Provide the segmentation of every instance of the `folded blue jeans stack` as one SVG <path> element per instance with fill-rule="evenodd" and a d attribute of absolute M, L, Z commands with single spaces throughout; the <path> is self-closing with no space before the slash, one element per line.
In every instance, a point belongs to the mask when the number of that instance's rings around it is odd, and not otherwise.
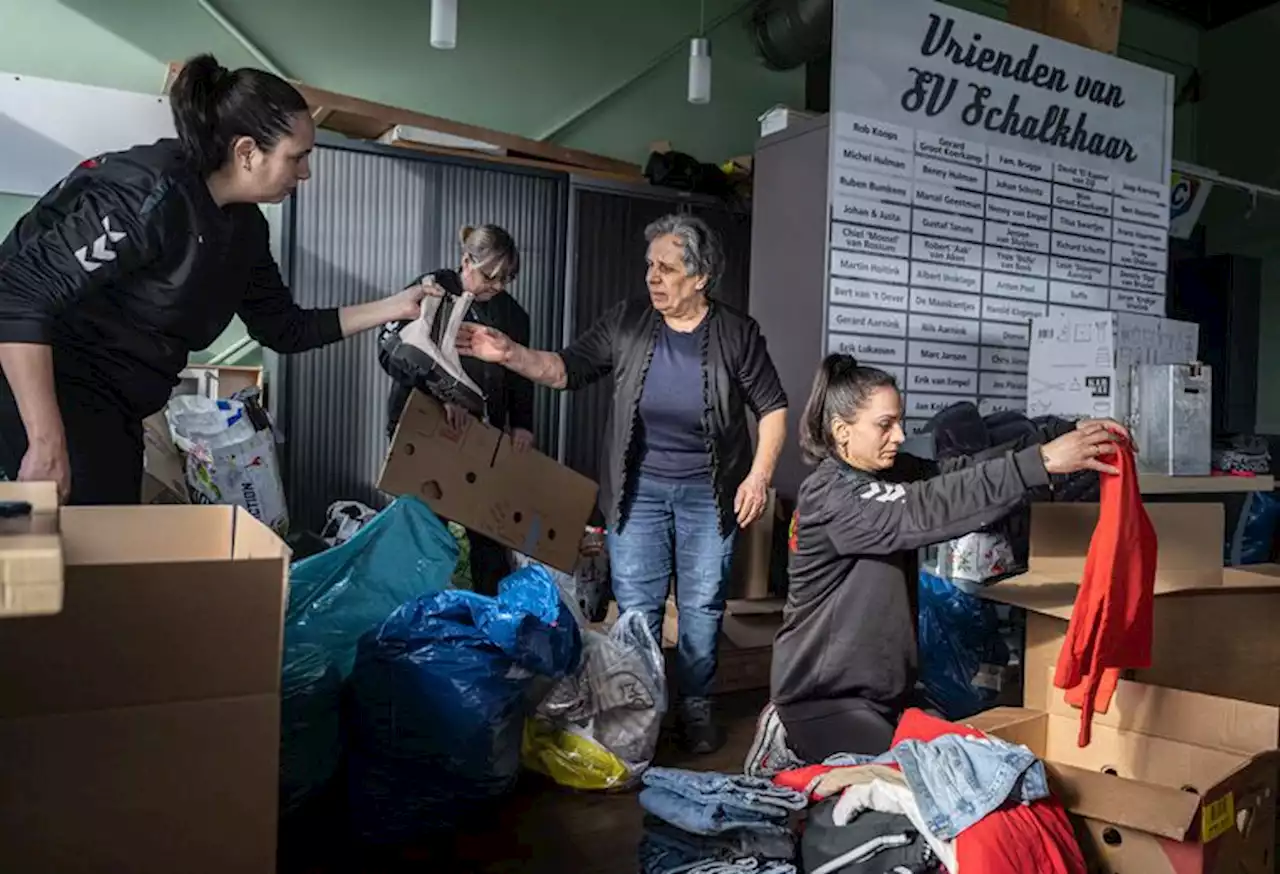
<path fill-rule="evenodd" d="M 808 806 L 805 794 L 774 785 L 769 779 L 653 767 L 644 773 L 640 804 L 647 813 L 645 835 L 640 848 L 641 874 L 731 874 L 748 871 L 757 874 L 794 874 L 795 841 L 789 818 Z"/>

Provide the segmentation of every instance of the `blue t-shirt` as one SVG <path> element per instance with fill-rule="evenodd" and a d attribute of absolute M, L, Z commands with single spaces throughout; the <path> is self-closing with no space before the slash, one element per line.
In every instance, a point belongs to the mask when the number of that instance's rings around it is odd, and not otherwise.
<path fill-rule="evenodd" d="M 640 473 L 654 478 L 679 481 L 710 477 L 711 462 L 704 422 L 705 407 L 702 351 L 707 329 L 705 319 L 696 330 L 686 333 L 677 332 L 663 322 L 659 332 L 639 403 L 640 434 Z"/>

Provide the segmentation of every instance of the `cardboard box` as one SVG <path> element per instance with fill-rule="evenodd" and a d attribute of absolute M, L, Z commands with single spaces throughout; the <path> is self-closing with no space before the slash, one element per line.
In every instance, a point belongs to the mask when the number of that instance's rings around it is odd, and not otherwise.
<path fill-rule="evenodd" d="M 0 520 L 0 619 L 52 615 L 61 611 L 64 597 L 64 562 L 58 512 L 58 498 L 56 484 L 52 482 L 28 483 L 0 483 L 0 500 L 24 501 L 32 507 L 30 516 Z"/>
<path fill-rule="evenodd" d="M 771 576 L 773 567 L 773 553 L 779 508 L 776 491 L 770 487 L 767 493 L 765 510 L 760 518 L 740 532 L 736 540 L 729 590 L 731 598 L 750 599 L 769 599 L 773 593 Z"/>
<path fill-rule="evenodd" d="M 243 510 L 224 506 L 64 507 L 59 514 L 66 563 L 64 606 L 59 615 L 0 623 L 0 819 L 0 871 L 87 874 L 128 871 L 132 874 L 272 874 L 276 869 L 282 625 L 287 584 L 288 550 L 280 539 Z"/>
<path fill-rule="evenodd" d="M 769 109 L 758 117 L 760 125 L 760 137 L 765 137 L 785 130 L 800 121 L 817 117 L 815 113 L 799 110 L 780 104 Z"/>
<path fill-rule="evenodd" d="M 1081 311 L 1038 317 L 1032 323 L 1028 373 L 1027 410 L 1031 417 L 1050 414 L 1065 417 L 1110 417 L 1122 421 L 1128 416 L 1130 367 L 1136 364 L 1178 364 L 1197 360 L 1199 328 L 1196 324 L 1147 315 L 1101 311 L 1091 312 Z"/>
<path fill-rule="evenodd" d="M 1280 707 L 1280 581 L 1280 566 L 1267 564 L 1223 569 L 1224 510 L 1221 504 L 1154 503 L 1145 505 L 1159 541 L 1155 590 L 1153 668 L 1132 673 L 1142 683 Z M 1098 508 L 1090 504 L 1037 504 L 1032 507 L 1028 573 L 982 590 L 983 597 L 1026 609 L 1025 669 L 1027 678 L 1042 676 L 1056 664 L 1075 601 Z M 1051 696 L 1048 686 L 1028 681 L 1024 694 L 1024 706 L 1045 711 Z"/>
<path fill-rule="evenodd" d="M 378 488 L 393 495 L 414 495 L 428 504 L 437 514 L 555 568 L 571 574 L 578 561 L 580 541 L 597 499 L 597 484 L 537 451 L 515 452 L 507 435 L 473 418 L 460 431 L 449 426 L 441 403 L 417 391 L 406 404 L 380 477 Z"/>
<path fill-rule="evenodd" d="M 144 469 L 141 496 L 143 504 L 190 504 L 190 494 L 185 477 L 185 463 L 181 453 L 174 443 L 164 411 L 159 411 L 143 421 L 144 457 Z"/>
<path fill-rule="evenodd" d="M 1080 714 L 1055 695 L 1047 711 L 1000 707 L 967 721 L 990 735 L 1025 745 L 1045 761 L 1053 790 L 1077 820 L 1082 847 L 1094 870 L 1111 874 L 1263 874 L 1273 871 L 1276 816 L 1277 756 L 1273 749 L 1280 726 L 1280 712 L 1277 708 L 1121 681 L 1109 712 L 1094 717 L 1092 744 L 1082 749 L 1077 746 Z"/>
<path fill-rule="evenodd" d="M 237 392 L 250 387 L 255 387 L 264 392 L 262 403 L 266 406 L 265 390 L 262 367 L 250 366 L 236 366 L 199 364 L 187 366 L 179 375 L 180 381 L 173 394 L 198 394 L 213 400 L 229 398 Z"/>

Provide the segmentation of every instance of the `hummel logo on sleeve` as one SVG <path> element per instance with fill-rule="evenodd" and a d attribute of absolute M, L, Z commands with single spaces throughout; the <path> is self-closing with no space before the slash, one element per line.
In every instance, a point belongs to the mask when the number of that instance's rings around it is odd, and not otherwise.
<path fill-rule="evenodd" d="M 905 498 L 906 490 L 902 484 L 889 484 L 876 482 L 871 484 L 858 496 L 865 500 L 875 500 L 882 503 L 898 502 Z"/>
<path fill-rule="evenodd" d="M 111 248 L 112 244 L 118 243 L 127 236 L 124 232 L 113 230 L 110 216 L 103 216 L 101 223 L 103 231 L 94 241 L 91 247 L 85 246 L 81 247 L 74 252 L 75 257 L 85 271 L 91 273 L 99 269 L 105 263 L 117 260 L 117 253 Z"/>

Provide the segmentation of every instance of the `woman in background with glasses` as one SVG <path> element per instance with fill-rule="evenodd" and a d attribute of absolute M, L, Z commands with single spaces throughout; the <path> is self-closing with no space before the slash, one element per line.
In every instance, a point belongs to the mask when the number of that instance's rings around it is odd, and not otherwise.
<path fill-rule="evenodd" d="M 436 270 L 415 279 L 409 286 L 457 296 L 470 292 L 474 299 L 465 319 L 497 329 L 525 344 L 531 339 L 529 314 L 507 290 L 507 285 L 517 277 L 520 266 L 519 250 L 510 234 L 500 226 L 488 224 L 475 227 L 463 227 L 460 232 L 461 256 L 459 267 Z M 464 372 L 485 395 L 484 419 L 490 426 L 509 432 L 515 450 L 524 452 L 533 446 L 533 383 L 499 365 L 465 357 L 461 361 Z M 482 594 L 496 595 L 498 583 L 512 570 L 505 547 L 480 534 L 468 531 L 473 589 Z M 413 387 L 398 381 L 392 385 L 387 406 L 387 436 L 393 435 Z M 445 404 L 446 413 L 453 427 L 463 427 L 470 414 L 460 406 Z M 385 325 L 384 332 L 399 331 L 406 322 Z"/>

